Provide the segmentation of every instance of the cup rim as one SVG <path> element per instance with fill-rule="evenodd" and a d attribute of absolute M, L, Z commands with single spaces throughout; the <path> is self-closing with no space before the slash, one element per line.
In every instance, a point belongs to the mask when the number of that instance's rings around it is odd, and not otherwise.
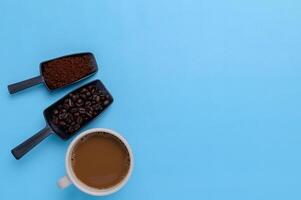
<path fill-rule="evenodd" d="M 134 165 L 134 160 L 132 151 L 130 146 L 125 138 L 120 134 L 113 130 L 104 128 L 93 128 L 85 131 L 76 136 L 71 143 L 70 143 L 66 153 L 65 160 L 65 167 L 67 174 L 68 177 L 75 186 L 81 191 L 88 194 L 95 196 L 104 196 L 109 195 L 116 192 L 122 188 L 128 181 L 132 173 Z M 128 172 L 126 176 L 121 182 L 114 186 L 110 188 L 104 189 L 97 189 L 84 184 L 76 177 L 70 164 L 70 155 L 71 151 L 76 143 L 84 136 L 95 132 L 105 132 L 117 137 L 118 138 L 123 142 L 127 149 L 130 157 L 130 167 Z"/>

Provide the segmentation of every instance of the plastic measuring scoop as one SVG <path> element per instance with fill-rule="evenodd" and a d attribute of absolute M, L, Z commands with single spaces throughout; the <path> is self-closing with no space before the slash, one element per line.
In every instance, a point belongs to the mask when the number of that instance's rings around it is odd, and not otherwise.
<path fill-rule="evenodd" d="M 25 141 L 16 147 L 11 151 L 13 155 L 17 159 L 19 159 L 44 139 L 50 135 L 54 133 L 61 138 L 65 140 L 69 139 L 71 137 L 83 127 L 98 116 L 113 102 L 113 98 L 109 92 L 105 87 L 100 80 L 96 80 L 82 86 L 79 88 L 74 90 L 44 110 L 43 114 L 46 122 L 46 126 L 41 130 L 30 138 Z"/>
<path fill-rule="evenodd" d="M 64 87 L 68 85 L 72 84 L 88 77 L 96 73 L 98 69 L 98 66 L 95 58 L 93 54 L 88 52 L 84 52 L 86 53 L 81 53 L 68 55 L 50 60 L 42 62 L 40 65 L 40 75 L 20 82 L 8 85 L 9 94 L 13 94 L 43 82 L 47 89 L 52 90 Z"/>

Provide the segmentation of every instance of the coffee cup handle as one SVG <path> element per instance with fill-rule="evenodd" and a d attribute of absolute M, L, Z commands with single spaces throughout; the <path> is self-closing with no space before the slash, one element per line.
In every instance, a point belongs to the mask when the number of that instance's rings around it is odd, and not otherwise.
<path fill-rule="evenodd" d="M 65 177 L 60 178 L 57 183 L 58 187 L 62 189 L 64 189 L 70 185 L 72 184 L 72 183 L 68 176 L 63 176 Z"/>

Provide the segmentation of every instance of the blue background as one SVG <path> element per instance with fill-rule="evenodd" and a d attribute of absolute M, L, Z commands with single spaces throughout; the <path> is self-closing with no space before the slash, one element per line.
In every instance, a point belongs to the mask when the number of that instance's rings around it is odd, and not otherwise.
<path fill-rule="evenodd" d="M 301 55 L 301 3 L 297 0 L 172 0 L 142 0 L 32 1 L 0 0 L 0 97 L 1 101 L 0 180 L 0 199 L 47 200 L 66 200 L 99 199 L 82 193 L 72 186 L 63 191 L 57 188 L 56 181 L 65 174 L 64 159 L 66 149 L 71 140 L 65 142 L 54 136 L 49 137 L 21 160 L 16 161 L 10 153 L 11 149 L 44 126 L 42 110 L 71 90 L 81 85 L 88 80 L 58 91 L 50 92 L 41 85 L 12 96 L 8 94 L 6 85 L 37 75 L 40 61 L 76 52 L 89 51 L 94 53 L 101 67 L 98 73 L 90 79 L 100 78 L 115 97 L 115 102 L 107 112 L 85 128 L 102 127 L 115 129 L 127 138 L 133 149 L 136 163 L 133 175 L 127 185 L 119 192 L 103 199 L 147 200 L 152 199 L 256 200 L 301 199 L 301 144 Z"/>

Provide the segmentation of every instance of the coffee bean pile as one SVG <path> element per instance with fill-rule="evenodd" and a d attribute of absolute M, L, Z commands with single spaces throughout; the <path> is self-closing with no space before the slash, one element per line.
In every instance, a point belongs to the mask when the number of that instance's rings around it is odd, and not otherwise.
<path fill-rule="evenodd" d="M 61 130 L 68 134 L 72 134 L 79 129 L 87 122 L 94 118 L 112 103 L 112 98 L 109 93 L 105 90 L 101 90 L 101 89 L 94 85 L 90 85 L 83 88 L 78 91 L 71 93 L 59 103 L 54 107 L 51 122 Z"/>

